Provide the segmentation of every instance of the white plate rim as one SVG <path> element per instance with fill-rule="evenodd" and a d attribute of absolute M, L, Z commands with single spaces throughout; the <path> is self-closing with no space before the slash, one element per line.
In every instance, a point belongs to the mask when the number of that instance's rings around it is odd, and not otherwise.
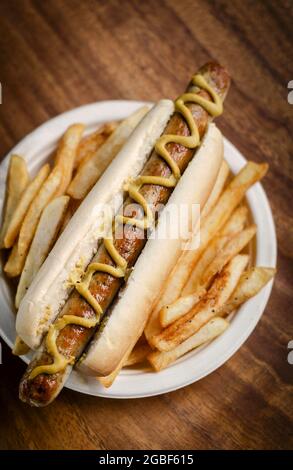
<path fill-rule="evenodd" d="M 74 371 L 66 384 L 67 388 L 82 393 L 107 398 L 115 398 L 124 399 L 150 397 L 170 392 L 189 385 L 206 376 L 223 365 L 229 358 L 233 356 L 251 334 L 261 317 L 269 298 L 273 283 L 273 279 L 259 294 L 244 304 L 233 318 L 230 326 L 224 334 L 205 347 L 190 353 L 166 369 L 158 373 L 143 370 L 129 369 L 123 370 L 110 389 L 103 389 L 94 378 L 87 379 L 82 377 Z M 88 131 L 99 123 L 123 118 L 141 106 L 151 102 L 120 100 L 111 100 L 92 103 L 70 110 L 47 121 L 25 137 L 16 145 L 2 161 L 0 167 L 0 213 L 2 209 L 4 196 L 4 185 L 10 154 L 19 153 L 24 155 L 28 161 L 30 170 L 34 172 L 44 160 L 41 153 L 48 155 L 68 125 L 79 121 L 85 123 Z M 276 233 L 272 214 L 268 200 L 261 184 L 257 183 L 247 192 L 247 198 L 254 219 L 257 224 L 256 245 L 256 265 L 276 267 L 277 248 Z M 230 141 L 224 138 L 225 156 L 233 172 L 238 172 L 245 164 L 247 160 Z M 1 318 L 0 329 L 0 335 L 11 349 L 14 341 L 14 334 L 8 334 L 3 327 Z M 0 279 L 0 297 L 6 301 L 6 310 L 9 309 L 9 300 L 3 294 L 3 273 L 1 262 Z M 243 329 L 243 323 L 245 327 L 240 334 L 235 334 L 235 330 Z M 29 356 L 21 357 L 25 362 L 29 362 Z M 37 148 L 42 140 L 41 151 Z M 31 151 L 34 145 L 35 154 Z M 188 369 L 187 375 L 184 369 Z"/>

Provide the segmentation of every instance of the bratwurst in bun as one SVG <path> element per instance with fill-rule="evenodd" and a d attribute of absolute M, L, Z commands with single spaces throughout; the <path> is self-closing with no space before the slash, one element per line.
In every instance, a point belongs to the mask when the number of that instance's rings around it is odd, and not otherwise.
<path fill-rule="evenodd" d="M 84 373 L 102 377 L 112 373 L 131 350 L 142 333 L 151 311 L 152 306 L 183 249 L 182 238 L 162 239 L 153 235 L 166 221 L 168 205 L 204 206 L 214 186 L 223 158 L 223 142 L 221 133 L 211 121 L 222 113 L 224 99 L 230 84 L 229 75 L 223 67 L 214 63 L 207 63 L 194 75 L 186 91 L 174 103 L 168 100 L 161 101 L 144 117 L 115 159 L 82 203 L 65 229 L 22 300 L 17 319 L 17 333 L 28 345 L 37 350 L 21 381 L 19 398 L 33 406 L 44 406 L 50 403 L 60 392 L 73 367 L 77 364 Z M 111 221 L 100 220 L 100 214 L 96 207 L 102 203 L 111 206 Z M 118 193 L 124 197 L 123 205 L 119 208 L 114 202 Z M 72 276 L 72 270 L 80 260 L 79 276 Z M 190 211 L 188 223 L 191 230 L 196 223 Z"/>

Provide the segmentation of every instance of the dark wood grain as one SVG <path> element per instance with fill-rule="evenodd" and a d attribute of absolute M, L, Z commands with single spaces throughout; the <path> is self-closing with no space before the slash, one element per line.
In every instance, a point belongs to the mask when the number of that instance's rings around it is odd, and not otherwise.
<path fill-rule="evenodd" d="M 159 449 L 246 448 L 292 448 L 292 367 L 287 361 L 289 339 L 293 339 L 292 316 L 293 241 L 292 190 L 292 139 L 293 107 L 287 103 L 287 83 L 293 79 L 292 36 L 293 7 L 291 1 L 168 0 L 130 1 L 52 0 L 40 1 L 2 0 L 0 4 L 0 77 L 4 100 L 0 108 L 0 157 L 4 156 L 26 134 L 51 117 L 82 104 L 105 99 L 130 99 L 155 100 L 165 96 L 173 98 L 181 92 L 192 73 L 205 61 L 215 59 L 227 66 L 233 78 L 233 84 L 219 125 L 225 134 L 247 158 L 270 163 L 270 171 L 264 183 L 274 213 L 279 243 L 278 272 L 273 292 L 265 313 L 253 334 L 241 349 L 220 369 L 204 379 L 184 389 L 154 398 L 119 401 L 83 396 L 66 389 L 57 401 L 46 409 L 31 409 L 18 401 L 18 382 L 25 365 L 12 355 L 3 342 L 3 363 L 0 367 L 1 376 L 0 397 L 0 448 L 5 449 L 112 449 L 135 448 Z"/>

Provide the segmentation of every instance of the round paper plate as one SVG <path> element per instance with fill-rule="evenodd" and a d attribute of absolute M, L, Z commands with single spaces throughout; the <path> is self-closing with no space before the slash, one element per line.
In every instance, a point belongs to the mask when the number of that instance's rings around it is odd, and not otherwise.
<path fill-rule="evenodd" d="M 261 290 L 259 294 L 246 302 L 232 319 L 229 328 L 219 337 L 206 346 L 191 352 L 158 374 L 147 369 L 131 368 L 123 369 L 111 388 L 105 389 L 93 378 L 87 378 L 74 371 L 65 386 L 81 393 L 104 397 L 119 398 L 136 398 L 157 395 L 172 391 L 190 384 L 211 373 L 227 361 L 241 346 L 251 334 L 265 309 L 272 287 L 273 280 Z M 99 102 L 80 107 L 72 110 L 54 118 L 42 125 L 22 140 L 3 161 L 0 167 L 0 211 L 2 212 L 5 189 L 5 181 L 9 158 L 12 153 L 17 153 L 25 157 L 30 171 L 33 175 L 45 161 L 55 147 L 58 140 L 69 125 L 75 122 L 82 122 L 86 124 L 88 133 L 102 122 L 123 119 L 138 108 L 147 103 L 136 101 L 124 101 L 117 100 Z M 257 225 L 256 242 L 256 265 L 275 267 L 276 263 L 276 238 L 274 224 L 269 204 L 261 184 L 257 183 L 247 192 L 247 199 L 254 221 Z M 11 291 L 4 276 L 1 263 L 0 280 L 0 300 L 1 304 L 0 333 L 5 342 L 12 348 L 15 338 L 15 316 Z M 237 173 L 245 164 L 246 160 L 228 140 L 224 138 L 225 157 L 233 173 Z M 21 357 L 25 362 L 29 362 L 29 356 Z"/>

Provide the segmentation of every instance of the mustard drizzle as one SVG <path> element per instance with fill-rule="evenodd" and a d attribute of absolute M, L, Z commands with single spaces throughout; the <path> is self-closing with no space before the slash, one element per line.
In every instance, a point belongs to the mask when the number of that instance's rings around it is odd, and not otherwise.
<path fill-rule="evenodd" d="M 146 184 L 152 184 L 170 188 L 175 187 L 182 174 L 177 164 L 172 158 L 165 146 L 170 143 L 176 143 L 190 149 L 195 149 L 200 143 L 199 132 L 191 112 L 185 103 L 194 103 L 200 105 L 211 115 L 216 117 L 222 113 L 223 107 L 221 98 L 207 82 L 202 75 L 197 74 L 192 77 L 192 83 L 195 87 L 207 91 L 213 100 L 211 102 L 194 92 L 183 93 L 175 102 L 175 110 L 183 116 L 190 130 L 190 136 L 168 135 L 162 135 L 155 144 L 155 151 L 168 165 L 172 173 L 170 177 L 150 176 L 142 175 L 126 184 L 124 188 L 135 202 L 142 206 L 145 215 L 142 220 L 122 215 L 116 215 L 115 220 L 121 223 L 133 225 L 145 230 L 151 227 L 154 223 L 154 216 L 147 202 L 140 192 L 141 187 Z M 112 237 L 104 238 L 104 245 L 112 260 L 116 263 L 116 267 L 103 263 L 90 263 L 84 275 L 84 280 L 75 282 L 75 288 L 94 310 L 96 314 L 94 318 L 89 319 L 72 315 L 65 315 L 57 320 L 54 324 L 50 325 L 46 340 L 46 349 L 53 359 L 53 364 L 37 366 L 30 373 L 30 380 L 43 373 L 53 374 L 62 370 L 69 364 L 74 364 L 75 358 L 71 357 L 67 358 L 59 352 L 56 342 L 60 331 L 68 324 L 74 324 L 89 328 L 95 327 L 99 321 L 103 311 L 100 305 L 90 292 L 89 286 L 93 276 L 96 272 L 103 272 L 118 278 L 125 277 L 127 270 L 127 262 L 119 253 L 113 243 Z"/>
<path fill-rule="evenodd" d="M 142 220 L 119 215 L 115 219 L 122 223 L 136 226 L 142 229 L 148 229 L 153 225 L 154 221 L 153 215 L 145 199 L 139 192 L 140 188 L 145 184 L 155 184 L 166 187 L 175 187 L 181 175 L 180 170 L 177 164 L 172 158 L 165 146 L 170 143 L 176 143 L 190 149 L 196 148 L 200 143 L 200 138 L 198 129 L 193 118 L 192 113 L 185 103 L 193 103 L 201 105 L 210 115 L 217 116 L 221 114 L 223 110 L 223 105 L 220 97 L 206 81 L 202 75 L 196 74 L 192 79 L 192 84 L 198 88 L 206 90 L 211 96 L 213 101 L 209 101 L 195 93 L 183 93 L 175 102 L 175 110 L 183 116 L 190 130 L 190 136 L 168 135 L 162 135 L 156 143 L 155 148 L 156 153 L 164 160 L 171 170 L 172 174 L 169 178 L 154 176 L 141 176 L 126 185 L 129 195 L 133 200 L 143 207 L 145 216 Z"/>

